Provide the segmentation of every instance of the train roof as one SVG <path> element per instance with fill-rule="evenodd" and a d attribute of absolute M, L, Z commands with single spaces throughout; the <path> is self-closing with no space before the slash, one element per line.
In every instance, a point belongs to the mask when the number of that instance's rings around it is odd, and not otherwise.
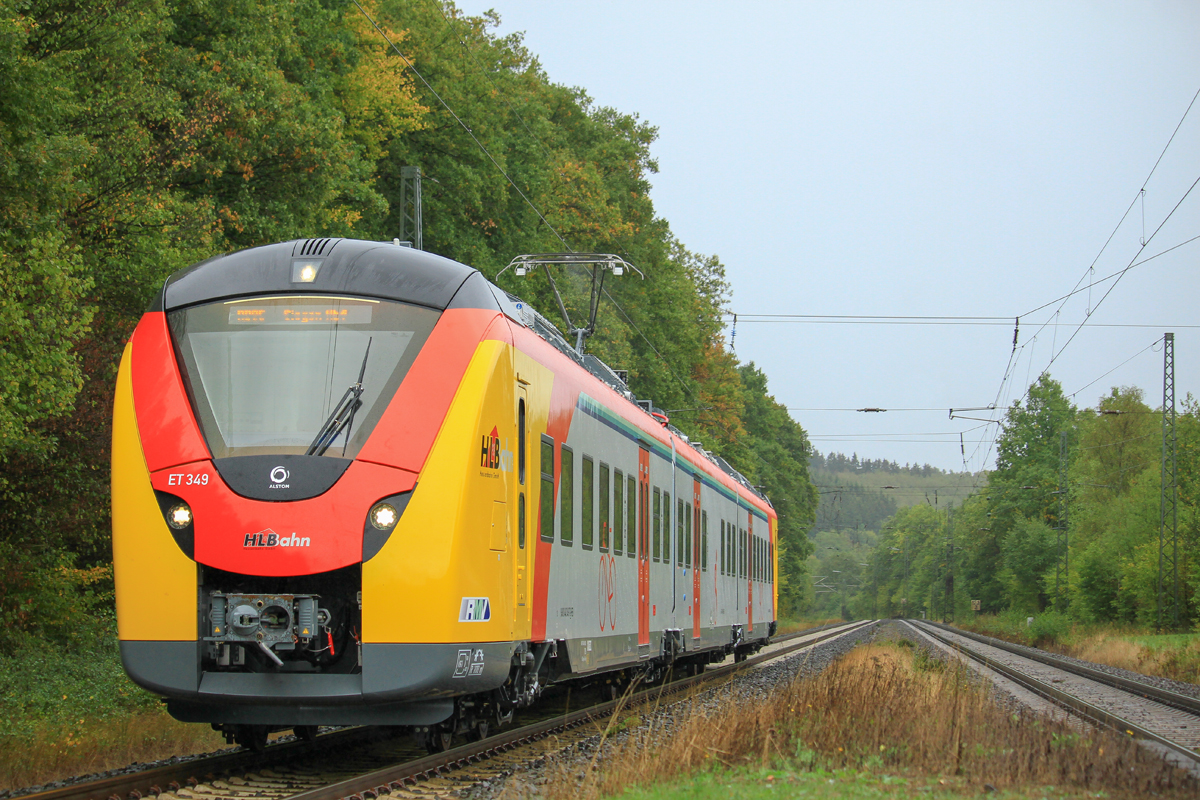
<path fill-rule="evenodd" d="M 199 262 L 169 276 L 149 311 L 166 311 L 232 297 L 281 292 L 339 293 L 377 297 L 443 310 L 454 307 L 495 309 L 535 334 L 614 391 L 635 409 L 650 416 L 663 413 L 646 400 L 640 400 L 630 391 L 623 377 L 594 355 L 577 353 L 556 326 L 518 297 L 487 281 L 479 271 L 454 260 L 394 243 L 338 238 L 315 238 L 294 240 L 235 251 Z M 771 501 L 728 463 L 668 424 L 668 432 L 769 507 Z M 297 272 L 300 265 L 316 266 L 311 281 L 297 282 Z"/>

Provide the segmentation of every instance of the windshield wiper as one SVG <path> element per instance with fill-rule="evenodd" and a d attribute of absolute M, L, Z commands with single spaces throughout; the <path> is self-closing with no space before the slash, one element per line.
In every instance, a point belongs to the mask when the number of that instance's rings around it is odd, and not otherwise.
<path fill-rule="evenodd" d="M 357 382 L 349 387 L 328 417 L 304 455 L 323 455 L 345 428 L 346 438 L 343 447 L 344 456 L 349 439 L 355 413 L 362 404 L 360 397 L 363 391 L 362 387 L 372 336 L 367 345 Z"/>

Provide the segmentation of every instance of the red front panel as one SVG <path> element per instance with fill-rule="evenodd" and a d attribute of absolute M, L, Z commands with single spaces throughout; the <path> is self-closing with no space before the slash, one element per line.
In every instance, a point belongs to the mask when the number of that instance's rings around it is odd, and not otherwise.
<path fill-rule="evenodd" d="M 195 557 L 201 564 L 236 573 L 263 576 L 313 575 L 361 562 L 364 525 L 369 509 L 378 499 L 414 488 L 416 474 L 364 462 L 353 462 L 334 488 L 312 499 L 288 502 L 270 502 L 247 499 L 230 491 L 209 460 L 164 469 L 152 474 L 153 488 L 183 498 L 194 511 Z"/>
<path fill-rule="evenodd" d="M 208 459 L 210 454 L 193 415 L 176 361 L 164 312 L 151 312 L 144 315 L 134 332 L 131 342 L 131 373 L 134 402 L 140 438 L 148 470 L 152 472 L 177 465 Z"/>

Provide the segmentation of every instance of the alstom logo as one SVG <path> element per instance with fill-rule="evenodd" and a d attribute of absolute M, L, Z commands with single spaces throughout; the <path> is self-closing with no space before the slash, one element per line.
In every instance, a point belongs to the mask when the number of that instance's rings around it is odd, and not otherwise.
<path fill-rule="evenodd" d="M 291 535 L 280 535 L 269 528 L 256 533 L 249 533 L 244 536 L 244 548 L 306 547 L 310 547 L 310 537 L 299 537 L 294 531 Z"/>

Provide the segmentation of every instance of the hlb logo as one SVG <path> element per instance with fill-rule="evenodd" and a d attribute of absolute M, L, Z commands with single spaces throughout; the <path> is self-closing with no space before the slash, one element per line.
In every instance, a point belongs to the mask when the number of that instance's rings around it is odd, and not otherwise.
<path fill-rule="evenodd" d="M 492 432 L 483 436 L 482 440 L 481 467 L 488 469 L 498 469 L 500 466 L 500 441 L 498 435 L 498 429 L 494 426 Z"/>
<path fill-rule="evenodd" d="M 244 548 L 304 547 L 310 547 L 310 537 L 299 537 L 294 531 L 290 536 L 280 535 L 269 528 L 256 533 L 249 533 L 244 536 Z"/>

